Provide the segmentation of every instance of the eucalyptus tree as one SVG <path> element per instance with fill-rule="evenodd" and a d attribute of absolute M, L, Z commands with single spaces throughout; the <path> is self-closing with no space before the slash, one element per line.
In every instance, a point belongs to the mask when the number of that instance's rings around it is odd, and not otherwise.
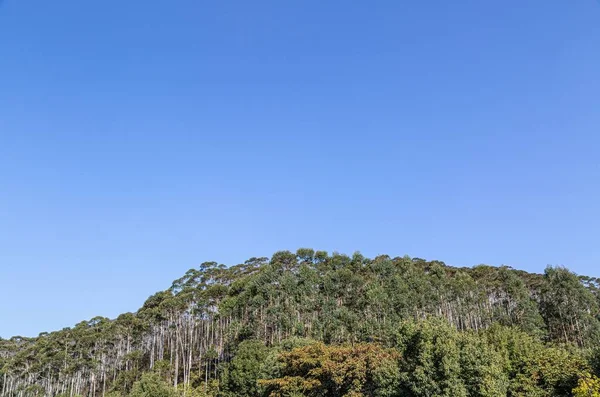
<path fill-rule="evenodd" d="M 439 261 L 381 255 L 371 259 L 360 254 L 346 255 L 303 248 L 294 253 L 280 250 L 270 258 L 256 257 L 230 267 L 207 261 L 172 282 L 170 287 L 149 297 L 136 313 L 125 313 L 113 321 L 99 316 L 66 329 L 29 338 L 0 339 L 0 397 L 23 397 L 41 390 L 50 397 L 59 395 L 97 397 L 118 393 L 125 396 L 140 385 L 158 379 L 185 397 L 239 392 L 242 388 L 256 394 L 252 381 L 259 375 L 244 364 L 264 358 L 273 368 L 265 368 L 265 380 L 279 378 L 280 365 L 274 359 L 290 341 L 309 339 L 327 344 L 323 354 L 330 354 L 329 348 L 372 344 L 400 351 L 398 387 L 409 395 L 466 395 L 471 396 L 567 395 L 584 373 L 599 377 L 597 360 L 587 352 L 599 342 L 598 279 L 577 276 L 562 268 L 548 268 L 543 276 L 505 267 L 477 266 L 473 268 L 450 267 Z"/>

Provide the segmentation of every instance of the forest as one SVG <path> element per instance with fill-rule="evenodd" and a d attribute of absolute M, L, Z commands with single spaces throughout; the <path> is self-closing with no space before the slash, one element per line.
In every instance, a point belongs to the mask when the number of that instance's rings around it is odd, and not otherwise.
<path fill-rule="evenodd" d="M 208 261 L 189 271 L 167 289 L 151 295 L 136 313 L 125 313 L 114 319 L 96 317 L 67 328 L 30 338 L 17 336 L 0 340 L 0 397 L 295 397 L 306 396 L 385 397 L 600 396 L 600 279 L 576 275 L 564 267 L 547 267 L 542 275 L 529 273 L 504 266 L 451 267 L 442 262 L 406 257 L 347 255 L 302 248 L 296 252 L 280 251 L 267 258 L 253 258 L 232 267 Z"/>

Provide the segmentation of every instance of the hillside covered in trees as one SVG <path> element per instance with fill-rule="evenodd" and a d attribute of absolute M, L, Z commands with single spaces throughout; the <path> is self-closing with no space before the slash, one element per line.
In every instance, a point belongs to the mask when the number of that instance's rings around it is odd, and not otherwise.
<path fill-rule="evenodd" d="M 278 252 L 270 258 L 253 258 L 240 265 L 228 267 L 210 261 L 189 271 L 169 288 L 151 296 L 136 313 L 126 313 L 113 320 L 100 317 L 33 338 L 15 337 L 0 341 L 0 396 L 171 397 L 180 396 L 193 397 L 402 396 L 600 396 L 600 279 L 577 276 L 563 267 L 548 267 L 542 276 L 504 267 L 477 266 L 472 268 L 450 267 L 441 262 L 413 258 L 380 256 L 370 260 L 357 253 L 350 256 L 300 248 L 296 253 Z"/>

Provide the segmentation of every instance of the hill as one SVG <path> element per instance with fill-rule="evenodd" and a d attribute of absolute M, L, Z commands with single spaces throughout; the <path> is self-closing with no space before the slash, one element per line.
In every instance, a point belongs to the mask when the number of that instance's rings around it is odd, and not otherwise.
<path fill-rule="evenodd" d="M 270 258 L 251 258 L 243 264 L 229 267 L 208 261 L 172 283 L 170 288 L 152 295 L 136 313 L 126 313 L 113 320 L 100 317 L 33 338 L 14 337 L 0 342 L 0 396 L 150 396 L 453 396 L 581 396 L 600 391 L 600 355 L 596 350 L 600 336 L 599 303 L 600 279 L 578 276 L 563 267 L 548 267 L 544 274 L 532 274 L 506 267 L 477 266 L 472 268 L 459 268 L 417 258 L 380 256 L 370 260 L 357 253 L 351 256 L 301 248 L 295 253 L 279 251 Z"/>

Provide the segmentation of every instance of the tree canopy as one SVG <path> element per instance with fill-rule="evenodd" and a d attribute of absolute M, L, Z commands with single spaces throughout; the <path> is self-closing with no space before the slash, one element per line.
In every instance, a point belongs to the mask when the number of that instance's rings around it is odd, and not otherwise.
<path fill-rule="evenodd" d="M 207 261 L 173 282 L 170 287 L 149 297 L 136 313 L 126 313 L 113 320 L 98 316 L 69 328 L 28 338 L 18 336 L 0 341 L 0 397 L 51 396 L 115 397 L 120 396 L 256 397 L 271 396 L 576 396 L 597 395 L 600 364 L 599 279 L 579 276 L 562 267 L 548 267 L 544 274 L 531 274 L 508 267 L 477 266 L 472 268 L 459 268 L 417 258 L 380 256 L 370 259 L 358 253 L 351 256 L 303 248 L 295 252 L 279 251 L 270 258 L 255 258 L 231 267 Z"/>

